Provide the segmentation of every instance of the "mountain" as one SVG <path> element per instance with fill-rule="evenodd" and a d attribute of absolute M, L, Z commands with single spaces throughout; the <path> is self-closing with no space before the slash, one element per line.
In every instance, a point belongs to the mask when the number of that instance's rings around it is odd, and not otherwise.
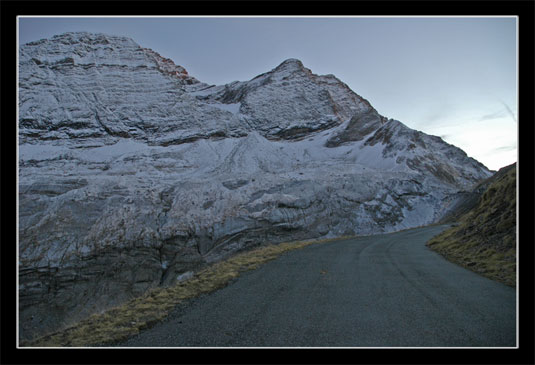
<path fill-rule="evenodd" d="M 454 226 L 429 241 L 427 245 L 448 259 L 475 272 L 513 287 L 516 285 L 516 177 L 516 163 L 500 169 L 495 175 L 477 184 L 470 193 L 478 198 L 470 199 L 456 209 L 457 214 L 453 214 L 449 220 L 455 222 Z"/>
<path fill-rule="evenodd" d="M 410 129 L 401 122 L 381 116 L 370 104 L 333 75 L 317 76 L 294 58 L 251 80 L 223 85 L 208 85 L 189 75 L 185 69 L 151 50 L 141 47 L 129 38 L 81 32 L 63 34 L 19 47 L 19 293 L 21 336 L 26 337 L 57 328 L 138 295 L 155 286 L 173 284 L 178 276 L 242 250 L 263 244 L 320 237 L 375 234 L 424 225 L 440 220 L 460 201 L 472 185 L 492 175 L 486 167 L 440 138 Z"/>

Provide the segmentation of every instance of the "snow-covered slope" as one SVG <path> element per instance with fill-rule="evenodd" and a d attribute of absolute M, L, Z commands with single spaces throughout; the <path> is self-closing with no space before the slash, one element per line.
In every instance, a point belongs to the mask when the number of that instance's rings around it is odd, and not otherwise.
<path fill-rule="evenodd" d="M 185 69 L 126 38 L 91 33 L 68 33 L 20 47 L 19 102 L 19 229 L 21 336 L 26 337 L 65 324 L 144 292 L 149 287 L 171 284 L 177 276 L 242 249 L 266 243 L 318 237 L 387 232 L 431 223 L 442 217 L 462 190 L 492 173 L 462 151 L 438 138 L 411 129 L 398 121 L 384 118 L 365 100 L 332 75 L 316 76 L 296 59 L 287 60 L 274 69 L 251 80 L 218 86 L 205 84 L 188 75 Z"/>

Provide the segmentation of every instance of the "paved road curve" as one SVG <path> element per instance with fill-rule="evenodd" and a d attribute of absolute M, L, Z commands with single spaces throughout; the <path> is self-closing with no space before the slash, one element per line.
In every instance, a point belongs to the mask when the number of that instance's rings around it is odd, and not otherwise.
<path fill-rule="evenodd" d="M 183 347 L 428 347 L 516 347 L 516 297 L 514 289 L 482 277 L 449 262 L 425 246 L 426 241 L 447 226 L 435 226 L 401 232 L 314 245 L 288 253 L 256 270 L 244 274 L 228 287 L 190 302 L 177 309 L 168 320 L 118 346 Z"/>

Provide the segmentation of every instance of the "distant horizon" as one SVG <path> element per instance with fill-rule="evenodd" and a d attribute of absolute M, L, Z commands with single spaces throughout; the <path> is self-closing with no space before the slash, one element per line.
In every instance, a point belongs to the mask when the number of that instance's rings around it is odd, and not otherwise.
<path fill-rule="evenodd" d="M 20 45 L 68 32 L 87 32 L 129 37 L 142 47 L 150 48 L 186 69 L 189 74 L 202 82 L 217 85 L 249 80 L 276 67 L 286 59 L 293 58 L 301 60 L 304 66 L 319 75 L 332 74 L 369 102 L 383 116 L 398 120 L 409 127 L 436 136 L 459 148 L 491 170 L 496 171 L 517 161 L 517 111 L 518 99 L 517 20 L 515 16 L 501 17 L 40 17 L 21 16 L 18 20 L 18 41 Z"/>

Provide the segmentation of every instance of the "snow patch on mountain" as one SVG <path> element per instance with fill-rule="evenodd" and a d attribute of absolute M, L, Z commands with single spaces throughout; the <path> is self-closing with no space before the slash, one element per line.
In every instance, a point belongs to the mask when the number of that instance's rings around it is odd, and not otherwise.
<path fill-rule="evenodd" d="M 113 306 L 156 286 L 172 284 L 183 275 L 239 251 L 267 243 L 324 237 L 376 234 L 437 222 L 467 187 L 492 174 L 485 167 L 442 139 L 413 130 L 398 121 L 383 117 L 364 99 L 332 75 L 315 75 L 298 60 L 290 59 L 249 81 L 238 81 L 223 85 L 207 85 L 190 76 L 184 68 L 127 38 L 81 32 L 64 34 L 19 47 L 19 231 L 21 336 L 26 337 L 55 328 L 63 321 L 79 319 L 101 309 Z"/>

